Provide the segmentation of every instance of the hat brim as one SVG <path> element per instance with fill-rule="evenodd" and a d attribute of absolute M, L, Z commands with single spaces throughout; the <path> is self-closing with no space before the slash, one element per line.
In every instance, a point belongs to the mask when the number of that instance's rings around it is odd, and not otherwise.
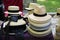
<path fill-rule="evenodd" d="M 16 14 L 17 15 L 18 14 L 19 15 L 23 12 L 20 11 L 16 13 L 14 13 L 6 11 L 6 12 L 3 13 L 10 14 Z"/>
<path fill-rule="evenodd" d="M 27 27 L 28 32 L 32 35 L 36 37 L 40 37 L 45 36 L 51 33 L 52 31 L 50 27 L 47 31 L 41 32 L 37 32 L 33 30 L 29 27 Z"/>
<path fill-rule="evenodd" d="M 11 21 L 10 26 L 14 26 L 23 25 L 27 23 L 21 19 L 20 19 L 16 22 Z M 6 20 L 5 25 L 7 25 L 9 21 L 7 21 Z"/>

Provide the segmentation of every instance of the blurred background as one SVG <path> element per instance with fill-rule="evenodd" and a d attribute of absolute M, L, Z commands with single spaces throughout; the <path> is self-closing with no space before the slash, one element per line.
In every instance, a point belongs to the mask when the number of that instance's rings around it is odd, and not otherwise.
<path fill-rule="evenodd" d="M 27 7 L 28 7 L 29 3 L 33 2 L 37 3 L 41 5 L 45 5 L 47 10 L 47 12 L 56 12 L 56 9 L 60 7 L 60 0 L 23 0 L 23 4 L 24 8 Z"/>

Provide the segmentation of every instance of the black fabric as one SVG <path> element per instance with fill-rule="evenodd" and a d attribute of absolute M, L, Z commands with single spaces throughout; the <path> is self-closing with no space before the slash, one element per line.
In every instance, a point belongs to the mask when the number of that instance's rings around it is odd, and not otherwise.
<path fill-rule="evenodd" d="M 9 19 L 12 21 L 17 22 L 19 18 L 20 19 L 24 17 L 21 17 L 21 15 L 12 14 L 8 14 L 8 16 L 11 16 L 9 17 L 11 18 L 6 17 L 7 22 Z"/>
<path fill-rule="evenodd" d="M 15 26 L 10 26 L 10 23 L 13 19 L 13 21 L 19 20 L 17 18 L 16 20 L 14 19 L 18 17 L 15 15 L 11 15 L 11 16 L 8 21 L 9 21 L 9 22 L 6 26 L 4 30 L 6 32 L 5 36 L 6 34 L 5 40 L 9 40 L 9 36 L 8 38 L 10 32 L 11 33 L 15 33 L 16 39 L 17 40 L 24 40 L 24 35 L 23 34 L 26 29 L 26 24 Z M 12 17 L 13 17 L 13 18 L 12 19 Z"/>
<path fill-rule="evenodd" d="M 18 16 L 18 19 L 24 18 L 20 16 L 22 15 L 18 15 L 17 18 Z M 8 14 L 8 16 L 16 15 L 17 14 Z M 8 19 L 9 19 L 9 18 L 8 17 Z"/>
<path fill-rule="evenodd" d="M 5 31 L 6 33 L 5 36 L 6 34 L 5 40 L 9 40 L 9 36 L 8 38 L 9 34 L 10 33 L 15 33 L 16 35 L 16 40 L 24 40 L 24 36 L 23 35 L 24 31 L 26 28 L 26 24 L 17 26 L 10 26 L 11 18 L 6 26 L 6 27 Z"/>
<path fill-rule="evenodd" d="M 6 32 L 5 36 L 5 40 L 9 40 L 9 36 L 8 38 L 9 34 L 9 27 L 11 20 L 9 20 L 8 24 L 7 24 L 5 32 Z"/>
<path fill-rule="evenodd" d="M 11 21 L 17 22 L 18 21 L 18 17 L 13 15 L 12 17 L 11 15 Z"/>
<path fill-rule="evenodd" d="M 0 29 L 0 40 L 2 40 L 2 31 Z"/>
<path fill-rule="evenodd" d="M 3 9 L 4 8 L 0 7 L 0 20 L 4 20 L 4 16 Z"/>
<path fill-rule="evenodd" d="M 22 25 L 13 26 L 9 26 L 9 30 L 18 30 L 19 29 L 24 31 L 26 28 L 26 24 L 22 24 Z M 12 16 L 8 19 L 7 17 L 5 22 L 10 20 L 11 21 L 17 22 L 18 20 L 19 19 L 23 17 L 21 17 L 17 16 L 19 17 L 12 15 L 14 16 L 10 15 Z M 7 26 L 7 25 L 6 24 L 6 26 Z"/>
<path fill-rule="evenodd" d="M 2 40 L 3 30 L 3 23 L 2 23 L 0 31 L 0 40 Z"/>
<path fill-rule="evenodd" d="M 4 3 L 3 2 L 3 0 L 0 0 L 0 4 Z"/>
<path fill-rule="evenodd" d="M 5 19 L 4 14 L 3 5 L 1 3 L 0 8 L 0 20 L 4 21 L 4 17 Z M 2 6 L 1 7 L 1 5 L 2 5 Z"/>
<path fill-rule="evenodd" d="M 35 13 L 33 13 L 34 16 L 43 17 L 47 15 L 47 13 L 43 14 L 44 15 L 39 15 Z"/>
<path fill-rule="evenodd" d="M 7 17 L 5 22 L 8 21 L 9 21 L 9 22 L 4 29 L 5 33 L 6 32 L 5 36 L 6 34 L 6 40 L 10 40 L 9 39 L 8 35 L 9 37 L 9 33 L 15 33 L 16 39 L 17 40 L 24 40 L 24 38 L 23 34 L 26 29 L 26 24 L 19 25 L 15 26 L 10 26 L 10 22 L 13 22 L 11 21 L 17 22 L 19 18 L 20 19 L 24 18 L 19 15 L 18 16 L 16 15 L 11 15 L 13 14 L 9 15 L 11 14 L 7 15 L 11 17 L 9 18 Z"/>
<path fill-rule="evenodd" d="M 28 25 L 28 18 L 26 17 L 22 19 L 26 22 L 26 25 Z"/>
<path fill-rule="evenodd" d="M 4 21 L 1 26 L 1 33 L 0 31 L 1 35 L 3 35 L 4 32 L 3 31 Z"/>
<path fill-rule="evenodd" d="M 16 30 L 16 34 L 15 37 L 16 35 L 16 40 L 24 40 L 24 32 L 21 30 Z"/>
<path fill-rule="evenodd" d="M 17 31 L 15 30 L 20 30 L 25 31 L 26 29 L 26 24 L 22 24 L 24 25 L 13 26 L 9 26 L 9 32 L 11 33 L 15 33 Z M 5 29 L 6 31 L 6 28 Z"/>

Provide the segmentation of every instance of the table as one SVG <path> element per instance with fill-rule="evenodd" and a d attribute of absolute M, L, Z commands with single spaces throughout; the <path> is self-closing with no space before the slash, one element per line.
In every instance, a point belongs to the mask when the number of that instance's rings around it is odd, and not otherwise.
<path fill-rule="evenodd" d="M 27 32 L 25 32 L 24 35 L 24 40 L 54 40 L 52 33 L 49 34 L 49 35 L 42 37 L 40 37 L 38 38 L 31 35 Z M 15 40 L 16 39 L 15 36 L 9 36 L 9 40 Z M 5 36 L 3 35 L 2 39 L 5 40 Z"/>

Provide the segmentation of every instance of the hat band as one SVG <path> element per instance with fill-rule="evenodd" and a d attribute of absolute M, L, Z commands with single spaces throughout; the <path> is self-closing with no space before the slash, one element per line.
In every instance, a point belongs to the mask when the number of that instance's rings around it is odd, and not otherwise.
<path fill-rule="evenodd" d="M 39 15 L 35 13 L 33 13 L 34 16 L 43 17 L 47 15 L 47 13 L 43 14 L 44 15 Z"/>
<path fill-rule="evenodd" d="M 15 13 L 20 11 L 18 10 L 8 10 L 8 12 L 12 12 Z"/>
<path fill-rule="evenodd" d="M 43 32 L 48 30 L 49 29 L 45 30 L 34 30 L 34 29 L 30 27 L 31 29 L 37 32 Z"/>
<path fill-rule="evenodd" d="M 44 27 L 39 27 L 41 28 L 31 25 L 31 27 L 30 28 L 34 30 L 34 31 L 41 32 L 48 30 L 50 28 L 51 24 L 48 25 Z M 42 30 L 37 30 L 33 29 L 35 27 L 37 29 L 44 29 Z"/>
<path fill-rule="evenodd" d="M 57 15 L 60 15 L 60 13 L 57 13 Z"/>
<path fill-rule="evenodd" d="M 42 29 L 47 29 L 51 26 L 51 22 L 50 24 L 45 26 L 46 27 L 40 26 L 42 27 L 37 27 L 31 24 L 30 23 L 31 28 Z"/>

